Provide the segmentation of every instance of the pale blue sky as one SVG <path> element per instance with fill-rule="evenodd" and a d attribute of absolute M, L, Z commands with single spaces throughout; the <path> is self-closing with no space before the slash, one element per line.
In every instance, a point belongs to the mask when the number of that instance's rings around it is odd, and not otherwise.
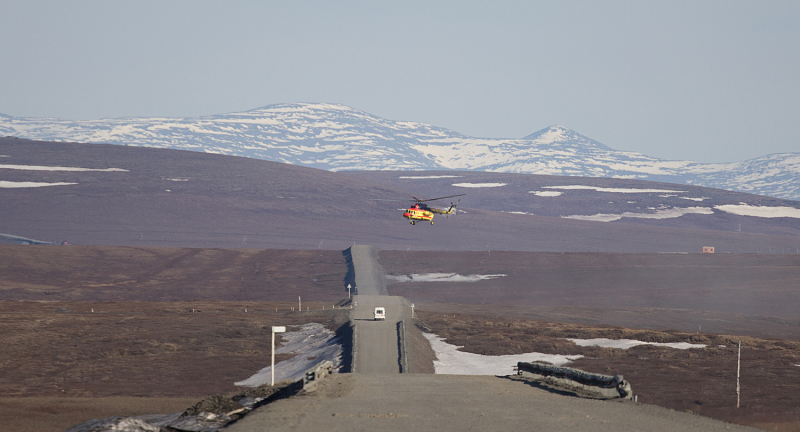
<path fill-rule="evenodd" d="M 0 113 L 17 116 L 81 119 L 130 116 L 196 116 L 246 110 L 275 103 L 308 102 L 342 103 L 388 119 L 419 121 L 481 137 L 521 137 L 552 124 L 563 125 L 619 150 L 631 150 L 662 158 L 717 162 L 738 161 L 776 152 L 800 152 L 800 2 L 677 1 L 475 2 L 464 1 L 346 2 L 60 1 L 3 1 L 0 5 Z"/>

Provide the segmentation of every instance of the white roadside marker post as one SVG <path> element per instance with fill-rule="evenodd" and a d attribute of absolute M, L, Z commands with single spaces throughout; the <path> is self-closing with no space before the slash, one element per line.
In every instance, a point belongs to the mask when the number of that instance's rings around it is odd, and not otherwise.
<path fill-rule="evenodd" d="M 348 298 L 351 298 L 351 284 L 348 284 L 347 288 L 348 290 Z"/>
<path fill-rule="evenodd" d="M 301 298 L 302 297 L 298 296 L 298 302 L 299 304 L 298 311 L 302 312 L 300 311 L 302 311 L 302 307 Z"/>
<path fill-rule="evenodd" d="M 275 380 L 274 367 L 275 369 L 275 333 L 282 333 L 286 331 L 286 326 L 272 326 L 271 362 L 271 386 L 274 386 Z"/>
<path fill-rule="evenodd" d="M 737 371 L 737 384 L 736 388 L 737 394 L 737 410 L 740 406 L 740 373 L 741 351 L 741 340 L 739 340 L 738 344 L 738 348 Z"/>

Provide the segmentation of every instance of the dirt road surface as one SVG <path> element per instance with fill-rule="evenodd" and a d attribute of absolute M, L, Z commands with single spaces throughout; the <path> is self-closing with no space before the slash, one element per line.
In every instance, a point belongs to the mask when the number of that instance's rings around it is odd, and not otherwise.
<path fill-rule="evenodd" d="M 356 348 L 354 373 L 374 373 L 383 374 L 400 372 L 400 355 L 397 326 L 400 321 L 410 316 L 410 310 L 407 302 L 404 298 L 395 296 L 372 296 L 361 295 L 353 297 L 356 305 L 351 314 L 351 321 L 355 326 Z M 376 306 L 386 307 L 386 319 L 381 321 L 375 321 L 373 313 Z"/>
<path fill-rule="evenodd" d="M 384 432 L 418 430 L 457 431 L 512 431 L 517 430 L 586 431 L 610 430 L 621 431 L 756 431 L 752 428 L 734 425 L 687 413 L 674 411 L 654 406 L 566 397 L 522 382 L 498 377 L 408 374 L 384 375 L 340 374 L 320 382 L 316 392 L 274 402 L 254 412 L 225 430 L 230 432 L 283 431 L 379 431 Z"/>
<path fill-rule="evenodd" d="M 575 398 L 525 382 L 500 377 L 417 374 L 400 374 L 401 347 L 396 323 L 410 317 L 410 304 L 403 297 L 380 295 L 385 289 L 383 270 L 376 260 L 376 251 L 369 247 L 354 247 L 351 251 L 360 295 L 354 296 L 354 307 L 350 318 L 355 327 L 355 373 L 333 375 L 318 383 L 316 391 L 276 401 L 257 410 L 225 430 L 237 432 L 253 432 L 266 430 L 305 431 L 327 430 L 332 431 L 403 431 L 412 430 L 471 431 L 545 430 L 552 431 L 587 431 L 606 430 L 629 431 L 722 431 L 755 429 L 728 424 L 696 415 L 628 402 L 612 402 Z M 386 307 L 386 321 L 373 321 L 374 306 Z"/>
<path fill-rule="evenodd" d="M 349 317 L 355 328 L 355 345 L 356 349 L 354 371 L 358 373 L 375 374 L 397 373 L 401 372 L 399 336 L 397 329 L 398 323 L 411 314 L 407 301 L 401 297 L 387 296 L 386 282 L 383 270 L 377 260 L 377 251 L 373 246 L 355 245 L 350 249 L 352 258 L 358 295 L 353 297 L 354 308 Z M 386 311 L 386 320 L 374 321 L 374 309 L 378 306 L 384 307 Z"/>
<path fill-rule="evenodd" d="M 386 279 L 382 267 L 377 263 L 378 256 L 378 252 L 376 248 L 372 246 L 362 245 L 354 245 L 351 249 L 351 253 L 355 274 L 356 286 L 360 295 L 370 295 L 374 296 L 383 295 L 388 295 L 386 284 Z"/>

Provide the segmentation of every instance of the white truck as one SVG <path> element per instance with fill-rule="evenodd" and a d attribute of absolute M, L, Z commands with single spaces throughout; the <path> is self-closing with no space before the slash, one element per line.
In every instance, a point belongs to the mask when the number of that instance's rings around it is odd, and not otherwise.
<path fill-rule="evenodd" d="M 375 307 L 374 312 L 374 320 L 385 320 L 385 308 L 383 307 Z"/>

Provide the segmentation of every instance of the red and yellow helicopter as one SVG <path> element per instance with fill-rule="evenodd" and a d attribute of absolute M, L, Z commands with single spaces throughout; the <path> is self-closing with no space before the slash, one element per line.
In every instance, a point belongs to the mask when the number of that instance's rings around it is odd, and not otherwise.
<path fill-rule="evenodd" d="M 457 194 L 459 195 L 454 195 L 429 199 L 420 199 L 416 197 L 412 197 L 414 202 L 403 214 L 403 217 L 409 220 L 411 225 L 415 225 L 418 222 L 429 222 L 433 224 L 433 218 L 435 214 L 442 214 L 447 215 L 457 213 L 457 206 L 460 201 L 460 199 L 455 203 L 451 202 L 449 209 L 442 209 L 428 206 L 425 202 L 435 201 L 443 199 L 457 197 L 467 195 L 465 194 Z M 406 201 L 404 200 L 379 200 L 382 201 Z"/>

